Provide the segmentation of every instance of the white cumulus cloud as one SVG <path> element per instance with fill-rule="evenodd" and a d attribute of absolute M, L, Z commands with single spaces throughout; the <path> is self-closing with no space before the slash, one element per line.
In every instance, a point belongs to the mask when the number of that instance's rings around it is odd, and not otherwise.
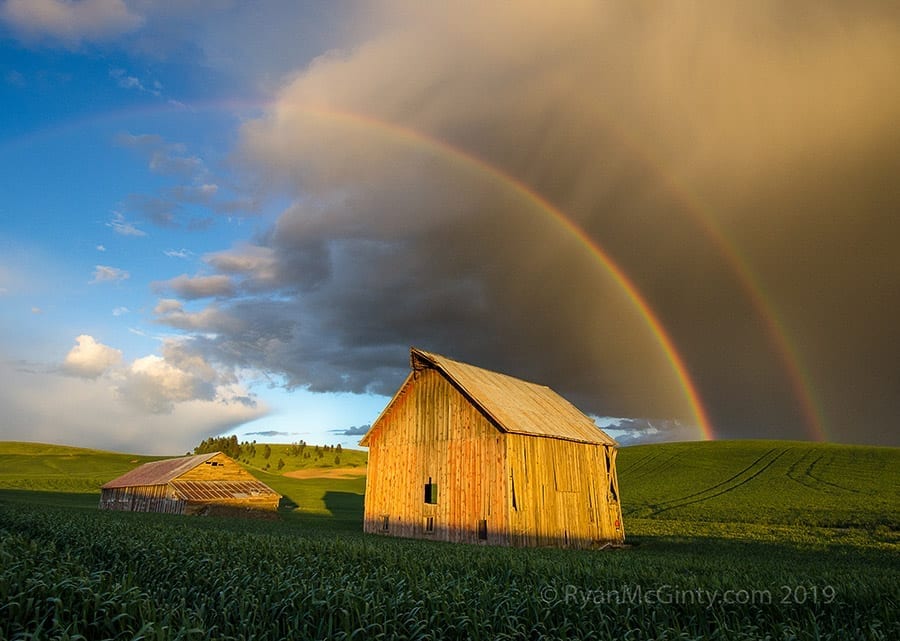
<path fill-rule="evenodd" d="M 192 399 L 172 404 L 171 412 L 147 412 L 124 400 L 110 377 L 90 379 L 57 375 L 49 372 L 28 371 L 0 359 L 0 402 L 4 409 L 4 419 L 0 434 L 1 439 L 49 442 L 127 452 L 167 455 L 178 455 L 190 449 L 203 439 L 260 418 L 269 411 L 261 401 L 254 405 L 242 401 L 247 392 L 234 386 L 222 387 L 215 400 Z"/>
<path fill-rule="evenodd" d="M 123 0 L 83 0 L 76 2 L 65 0 L 8 0 L 0 9 L 0 18 L 5 22 L 24 40 L 44 40 L 57 41 L 67 46 L 74 47 L 84 41 L 100 41 L 112 39 L 134 30 L 143 23 L 142 17 L 132 12 Z"/>
<path fill-rule="evenodd" d="M 98 342 L 92 336 L 84 334 L 76 337 L 76 344 L 67 355 L 63 363 L 63 371 L 69 375 L 95 379 L 122 362 L 122 352 L 118 350 Z"/>

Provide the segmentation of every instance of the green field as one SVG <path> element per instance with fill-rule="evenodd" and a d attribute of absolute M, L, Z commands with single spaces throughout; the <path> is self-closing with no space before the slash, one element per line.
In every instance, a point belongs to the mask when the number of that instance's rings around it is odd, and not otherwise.
<path fill-rule="evenodd" d="M 99 493 L 100 485 L 146 462 L 166 458 L 117 453 L 107 451 L 34 443 L 0 441 L 0 488 L 83 493 Z"/>
<path fill-rule="evenodd" d="M 624 638 L 628 639 L 900 639 L 900 483 L 899 449 L 762 441 L 651 445 L 623 448 L 618 461 L 628 549 L 604 552 L 491 548 L 383 538 L 361 534 L 363 479 L 297 479 L 256 471 L 257 476 L 287 497 L 279 520 L 265 521 L 101 512 L 96 509 L 98 485 L 148 458 L 51 446 L 0 444 L 0 517 L 0 638 L 234 639 L 331 638 L 436 639 Z"/>

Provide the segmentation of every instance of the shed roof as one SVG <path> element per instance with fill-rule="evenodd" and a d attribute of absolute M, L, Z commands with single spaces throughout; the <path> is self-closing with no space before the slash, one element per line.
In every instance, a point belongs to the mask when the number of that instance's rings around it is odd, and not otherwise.
<path fill-rule="evenodd" d="M 497 427 L 504 432 L 607 445 L 617 445 L 616 441 L 606 434 L 589 418 L 568 401 L 546 386 L 528 382 L 509 376 L 450 359 L 440 355 L 411 347 L 411 365 L 413 369 L 433 368 L 441 372 L 492 420 Z M 359 443 L 367 446 L 369 436 L 377 424 L 377 419 L 372 428 Z"/>
<path fill-rule="evenodd" d="M 168 459 L 146 463 L 103 485 L 101 489 L 107 489 L 137 486 L 145 486 L 165 484 L 206 461 L 216 456 L 219 452 Z"/>

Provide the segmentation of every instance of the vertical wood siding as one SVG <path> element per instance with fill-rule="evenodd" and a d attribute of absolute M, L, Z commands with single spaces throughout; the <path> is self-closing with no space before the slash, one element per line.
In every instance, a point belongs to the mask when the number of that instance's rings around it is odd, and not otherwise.
<path fill-rule="evenodd" d="M 185 502 L 175 498 L 168 485 L 154 485 L 152 486 L 134 486 L 101 490 L 100 508 L 104 509 L 122 511 L 157 512 L 179 514 L 183 514 L 185 510 Z"/>
<path fill-rule="evenodd" d="M 506 438 L 510 485 L 514 490 L 510 497 L 510 544 L 528 546 L 552 545 L 584 548 L 600 546 L 606 543 L 620 544 L 624 541 L 620 503 L 612 497 L 619 497 L 614 465 L 616 448 L 606 445 L 579 443 L 565 440 L 508 434 Z M 610 455 L 610 474 L 607 473 L 606 455 Z M 611 482 L 615 492 L 610 491 Z"/>
<path fill-rule="evenodd" d="M 487 522 L 487 543 L 508 544 L 508 499 L 505 478 L 505 444 L 503 435 L 445 378 L 434 369 L 419 370 L 399 393 L 371 436 L 365 503 L 365 531 L 400 536 L 462 542 L 486 542 L 479 538 L 479 522 Z M 429 480 L 437 486 L 437 504 L 425 504 L 425 486 Z M 433 523 L 433 533 L 425 530 L 429 516 Z M 383 529 L 384 517 L 388 517 L 388 530 Z"/>

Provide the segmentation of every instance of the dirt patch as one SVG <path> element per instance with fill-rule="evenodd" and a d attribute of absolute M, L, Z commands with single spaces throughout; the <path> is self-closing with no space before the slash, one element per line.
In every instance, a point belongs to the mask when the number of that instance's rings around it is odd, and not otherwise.
<path fill-rule="evenodd" d="M 315 468 L 299 470 L 284 473 L 283 476 L 298 479 L 326 478 L 339 479 L 348 479 L 361 477 L 366 475 L 366 471 L 365 467 L 347 467 L 345 468 Z"/>

